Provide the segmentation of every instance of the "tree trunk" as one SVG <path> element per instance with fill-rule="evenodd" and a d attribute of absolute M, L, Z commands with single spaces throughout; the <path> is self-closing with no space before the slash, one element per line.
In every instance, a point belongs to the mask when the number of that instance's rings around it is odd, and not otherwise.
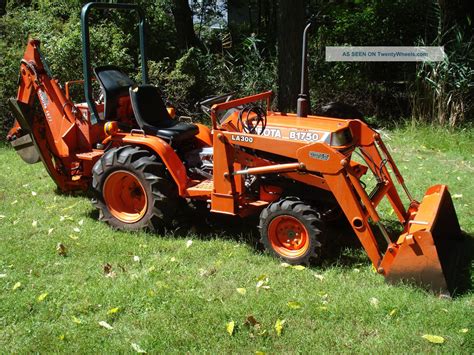
<path fill-rule="evenodd" d="M 279 110 L 283 112 L 294 111 L 296 106 L 297 98 L 300 90 L 301 63 L 302 35 L 305 24 L 305 0 L 279 0 L 277 35 L 278 51 L 278 104 Z"/>
<path fill-rule="evenodd" d="M 193 15 L 191 10 L 189 6 L 188 0 L 172 0 L 172 13 L 173 13 L 179 48 L 185 50 L 195 46 L 200 47 L 201 44 L 195 33 L 194 29 L 193 20 Z"/>

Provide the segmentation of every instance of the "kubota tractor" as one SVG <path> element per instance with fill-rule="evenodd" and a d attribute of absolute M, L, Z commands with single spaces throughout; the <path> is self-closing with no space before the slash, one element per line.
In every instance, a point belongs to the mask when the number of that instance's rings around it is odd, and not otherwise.
<path fill-rule="evenodd" d="M 306 94 L 299 95 L 297 115 L 271 111 L 271 91 L 233 100 L 227 95 L 210 98 L 202 103 L 210 114 L 212 126 L 181 122 L 165 104 L 158 88 L 148 84 L 145 47 L 144 15 L 136 5 L 122 4 L 89 3 L 83 7 L 81 16 L 83 47 L 85 102 L 75 103 L 69 95 L 70 82 L 63 88 L 53 76 L 41 54 L 39 40 L 30 40 L 21 61 L 18 94 L 10 102 L 16 121 L 7 138 L 27 163 L 41 161 L 58 187 L 64 191 L 93 189 L 96 194 L 95 205 L 100 212 L 100 219 L 117 228 L 127 230 L 159 230 L 172 222 L 179 204 L 184 200 L 206 204 L 212 213 L 236 216 L 260 215 L 259 227 L 262 242 L 267 250 L 291 264 L 305 263 L 323 247 L 321 240 L 329 244 L 334 237 L 325 226 L 329 219 L 337 217 L 337 212 L 348 221 L 377 271 L 391 282 L 402 280 L 414 281 L 438 292 L 452 290 L 452 246 L 460 237 L 460 229 L 449 192 L 445 184 L 429 187 L 421 202 L 417 202 L 409 193 L 402 176 L 378 133 L 360 120 L 309 116 Z M 120 68 L 109 65 L 91 69 L 89 47 L 89 11 L 109 8 L 136 12 L 139 16 L 142 84 L 135 83 Z M 377 208 L 384 197 L 388 200 L 401 226 L 402 235 L 392 237 L 382 223 Z M 92 90 L 92 70 L 101 89 L 101 97 L 94 100 Z M 376 182 L 369 192 L 362 179 L 367 172 L 373 174 Z M 401 188 L 408 202 L 403 203 L 396 187 Z M 375 228 L 383 238 L 381 243 L 376 240 Z M 42 110 L 34 110 L 36 97 Z M 305 78 L 303 65 L 303 90 Z"/>

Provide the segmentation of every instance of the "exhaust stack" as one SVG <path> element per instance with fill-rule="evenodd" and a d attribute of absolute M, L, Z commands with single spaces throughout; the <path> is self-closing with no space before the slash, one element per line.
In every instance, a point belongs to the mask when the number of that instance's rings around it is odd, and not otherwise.
<path fill-rule="evenodd" d="M 306 26 L 303 32 L 302 47 L 302 54 L 301 77 L 301 84 L 300 93 L 297 100 L 297 117 L 307 117 L 310 110 L 309 90 L 308 79 L 307 56 L 307 31 L 311 25 L 310 21 Z"/>

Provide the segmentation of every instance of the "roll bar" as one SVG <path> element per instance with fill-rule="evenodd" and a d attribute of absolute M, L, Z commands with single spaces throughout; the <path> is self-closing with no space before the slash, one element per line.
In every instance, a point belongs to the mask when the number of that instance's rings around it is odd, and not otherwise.
<path fill-rule="evenodd" d="M 135 11 L 139 17 L 139 28 L 140 46 L 141 62 L 142 80 L 143 84 L 148 84 L 148 79 L 147 60 L 145 48 L 145 17 L 143 12 L 138 5 L 134 4 L 116 3 L 118 4 L 90 2 L 83 6 L 81 13 L 82 50 L 83 62 L 84 88 L 86 100 L 91 113 L 91 123 L 95 125 L 98 121 L 98 114 L 96 106 L 92 97 L 92 83 L 91 74 L 90 51 L 90 42 L 89 19 L 90 10 L 95 9 L 104 10 L 109 9 L 113 9 L 129 11 Z"/>

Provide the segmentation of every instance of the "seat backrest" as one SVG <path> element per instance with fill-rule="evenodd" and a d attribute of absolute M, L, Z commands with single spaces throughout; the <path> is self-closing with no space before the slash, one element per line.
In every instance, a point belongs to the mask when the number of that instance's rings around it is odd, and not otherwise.
<path fill-rule="evenodd" d="M 142 85 L 129 88 L 132 106 L 135 116 L 135 118 L 139 126 L 143 129 L 150 127 L 161 128 L 166 128 L 175 124 L 175 122 L 171 117 L 161 96 L 159 89 L 151 85 Z"/>
<path fill-rule="evenodd" d="M 120 68 L 110 65 L 97 67 L 94 70 L 95 75 L 100 85 L 104 95 L 104 119 L 109 120 L 118 119 L 117 114 L 118 107 L 121 100 L 129 100 L 129 88 L 135 84 Z"/>

